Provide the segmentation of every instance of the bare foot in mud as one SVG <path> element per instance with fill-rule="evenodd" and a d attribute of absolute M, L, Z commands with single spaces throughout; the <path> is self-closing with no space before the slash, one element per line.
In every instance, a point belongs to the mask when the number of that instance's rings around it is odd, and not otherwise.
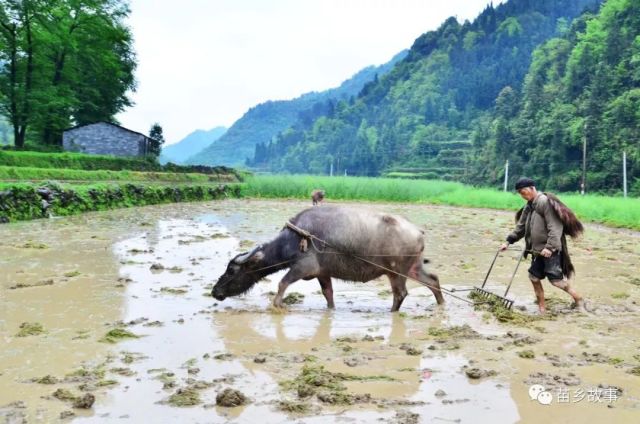
<path fill-rule="evenodd" d="M 545 315 L 546 313 L 546 308 L 544 307 L 539 307 L 539 309 L 538 314 L 541 315 Z"/>
<path fill-rule="evenodd" d="M 591 312 L 586 308 L 586 303 L 584 299 L 580 299 L 580 300 L 575 301 L 571 306 L 572 309 L 580 313 L 587 313 Z"/>

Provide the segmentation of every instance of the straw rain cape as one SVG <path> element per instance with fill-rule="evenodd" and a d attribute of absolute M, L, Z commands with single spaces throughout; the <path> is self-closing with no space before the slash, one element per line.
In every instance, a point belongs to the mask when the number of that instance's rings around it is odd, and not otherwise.
<path fill-rule="evenodd" d="M 571 261 L 566 240 L 566 235 L 569 235 L 573 239 L 575 239 L 584 233 L 584 226 L 578 219 L 576 216 L 558 197 L 551 193 L 542 192 L 547 196 L 549 203 L 563 224 L 563 234 L 561 239 L 562 247 L 562 263 L 563 273 L 567 278 L 571 278 L 575 273 L 575 269 Z M 518 222 L 526 206 L 524 206 L 516 213 L 515 220 Z"/>

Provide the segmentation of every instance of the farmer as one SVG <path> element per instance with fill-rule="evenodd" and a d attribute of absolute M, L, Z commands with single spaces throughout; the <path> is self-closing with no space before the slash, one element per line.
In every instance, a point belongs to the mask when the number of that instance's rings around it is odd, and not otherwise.
<path fill-rule="evenodd" d="M 545 314 L 545 303 L 543 287 L 541 282 L 545 277 L 553 285 L 567 292 L 574 300 L 574 307 L 583 312 L 585 311 L 584 300 L 571 286 L 568 280 L 574 272 L 574 268 L 569 257 L 565 234 L 576 237 L 583 232 L 583 227 L 571 210 L 567 207 L 555 196 L 549 193 L 538 192 L 534 181 L 529 178 L 520 178 L 514 188 L 527 203 L 516 215 L 517 224 L 515 230 L 507 236 L 506 242 L 501 245 L 500 250 L 504 251 L 512 244 L 524 237 L 526 244 L 526 255 L 532 252 L 532 262 L 528 272 L 535 291 L 540 314 Z"/>

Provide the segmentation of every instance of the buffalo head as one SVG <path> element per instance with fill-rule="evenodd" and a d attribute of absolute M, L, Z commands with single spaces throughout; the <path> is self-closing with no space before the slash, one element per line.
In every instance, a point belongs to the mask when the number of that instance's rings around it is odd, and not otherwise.
<path fill-rule="evenodd" d="M 238 255 L 230 261 L 224 274 L 218 280 L 212 290 L 212 296 L 217 300 L 221 301 L 230 296 L 236 296 L 247 292 L 260 278 L 256 271 L 262 267 L 262 263 L 264 256 L 261 246 L 257 246 L 253 250 Z"/>

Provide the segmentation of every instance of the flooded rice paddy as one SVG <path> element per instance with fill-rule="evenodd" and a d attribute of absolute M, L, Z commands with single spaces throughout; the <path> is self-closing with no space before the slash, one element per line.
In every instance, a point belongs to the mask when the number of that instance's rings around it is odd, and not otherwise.
<path fill-rule="evenodd" d="M 210 289 L 233 255 L 274 237 L 288 219 L 307 206 L 306 202 L 230 200 L 129 209 L 0 226 L 0 420 L 8 422 L 166 422 L 237 423 L 493 422 L 604 422 L 627 423 L 640 422 L 640 233 L 589 225 L 584 239 L 570 245 L 577 271 L 576 288 L 586 299 L 590 314 L 573 312 L 569 296 L 544 282 L 549 314 L 539 319 L 525 264 L 520 267 L 512 289 L 518 319 L 501 322 L 490 312 L 446 296 L 446 304 L 439 308 L 429 290 L 412 282 L 400 313 L 389 313 L 393 298 L 386 278 L 364 284 L 334 281 L 336 309 L 329 311 L 317 281 L 299 281 L 288 289 L 290 304 L 284 312 L 269 306 L 282 272 L 268 277 L 245 296 L 218 302 L 210 296 Z M 513 215 L 507 212 L 420 205 L 358 204 L 363 207 L 401 214 L 426 229 L 428 268 L 450 289 L 480 284 L 500 242 L 512 227 Z M 509 279 L 519 252 L 509 250 L 498 261 L 489 285 L 498 291 Z"/>

